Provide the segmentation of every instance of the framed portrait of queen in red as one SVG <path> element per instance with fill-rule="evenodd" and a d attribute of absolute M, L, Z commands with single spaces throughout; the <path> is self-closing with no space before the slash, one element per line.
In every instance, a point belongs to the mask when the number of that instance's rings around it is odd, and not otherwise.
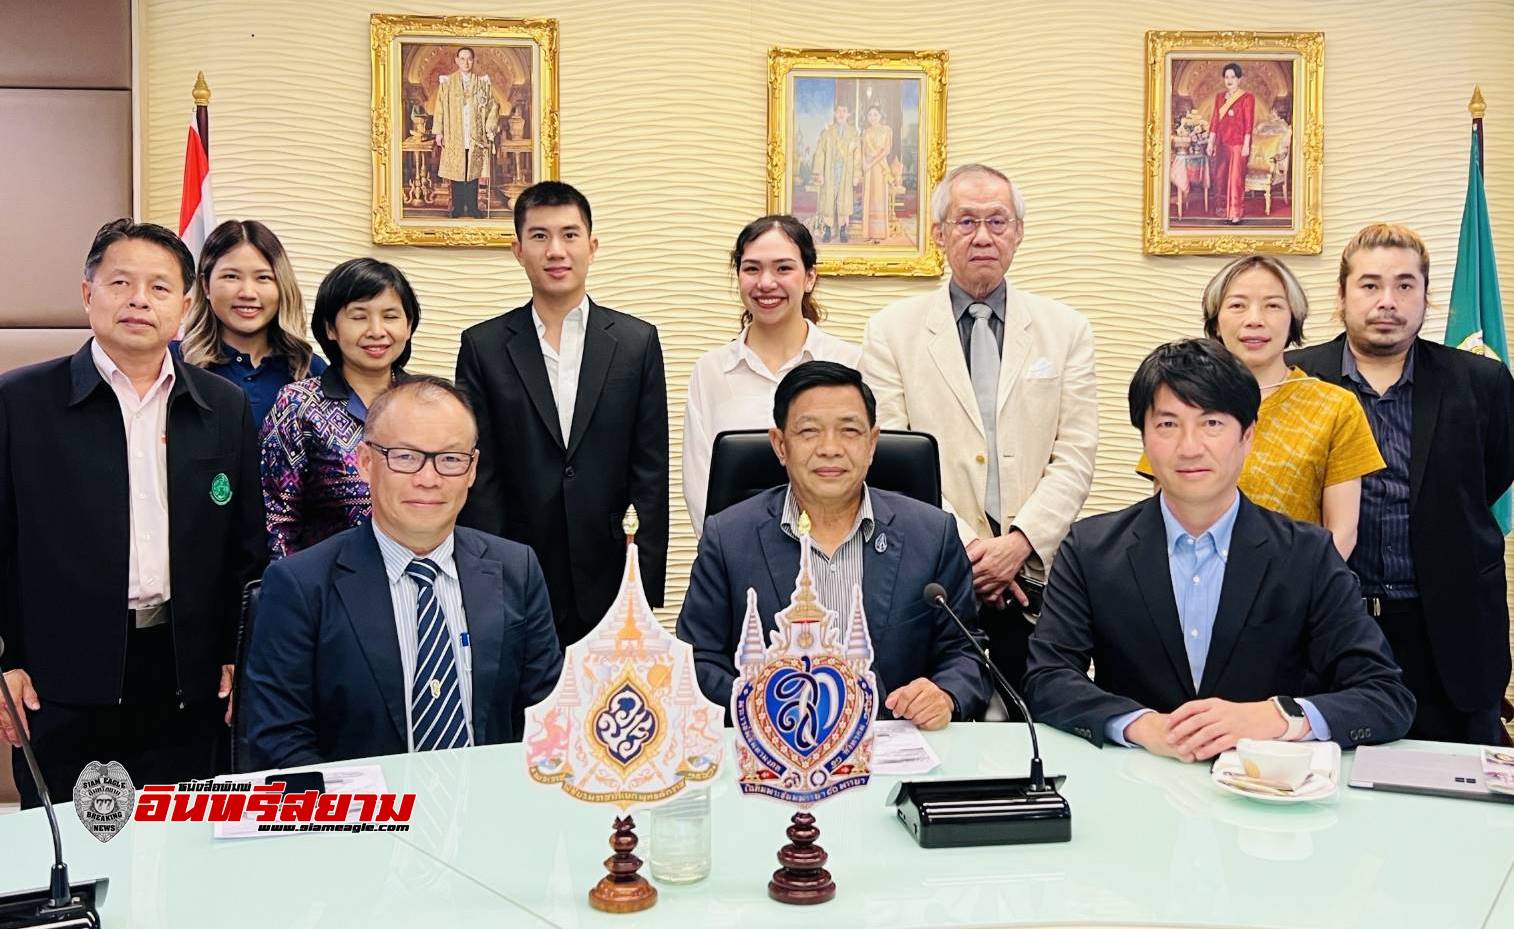
<path fill-rule="evenodd" d="M 1146 32 L 1147 64 L 1143 247 L 1147 254 L 1229 254 L 1259 252 L 1318 254 L 1322 247 L 1321 191 L 1322 159 L 1323 33 L 1191 32 Z"/>

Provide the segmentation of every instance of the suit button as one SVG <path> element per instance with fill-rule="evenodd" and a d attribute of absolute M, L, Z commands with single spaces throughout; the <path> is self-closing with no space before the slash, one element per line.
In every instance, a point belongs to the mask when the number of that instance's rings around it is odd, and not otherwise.
<path fill-rule="evenodd" d="M 986 456 L 982 453 L 976 455 L 976 462 L 980 464 L 986 463 Z"/>
<path fill-rule="evenodd" d="M 575 477 L 575 469 L 570 465 L 564 468 L 563 475 L 566 479 L 571 479 Z"/>

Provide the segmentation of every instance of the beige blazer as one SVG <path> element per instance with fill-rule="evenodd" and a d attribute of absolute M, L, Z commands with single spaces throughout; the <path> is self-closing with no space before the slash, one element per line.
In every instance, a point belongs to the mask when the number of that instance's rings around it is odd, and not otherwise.
<path fill-rule="evenodd" d="M 998 388 L 997 453 L 1000 463 L 1001 528 L 1019 527 L 1035 550 L 1027 567 L 1041 578 L 1088 495 L 1094 467 L 1098 425 L 1093 335 L 1086 318 L 1066 305 L 1008 286 L 1004 338 Z M 956 517 L 963 543 L 992 535 L 984 515 L 988 448 L 946 285 L 933 292 L 897 301 L 875 314 L 866 324 L 861 371 L 877 398 L 879 423 L 881 427 L 929 432 L 936 437 L 940 449 L 944 504 Z"/>

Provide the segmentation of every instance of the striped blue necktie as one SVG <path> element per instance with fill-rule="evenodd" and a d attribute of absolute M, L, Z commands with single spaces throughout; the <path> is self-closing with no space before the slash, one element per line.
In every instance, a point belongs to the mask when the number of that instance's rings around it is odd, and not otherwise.
<path fill-rule="evenodd" d="M 407 565 L 405 571 L 417 584 L 418 646 L 411 700 L 412 731 L 415 752 L 464 747 L 470 744 L 461 698 L 455 654 L 450 642 L 446 619 L 436 596 L 435 583 L 440 568 L 429 559 L 415 559 Z"/>

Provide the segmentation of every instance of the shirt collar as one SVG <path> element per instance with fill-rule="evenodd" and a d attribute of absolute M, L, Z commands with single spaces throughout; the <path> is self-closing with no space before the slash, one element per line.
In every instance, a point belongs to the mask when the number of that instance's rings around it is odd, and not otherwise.
<path fill-rule="evenodd" d="M 564 317 L 564 325 L 572 324 L 581 332 L 586 329 L 588 316 L 590 308 L 590 302 L 587 292 L 581 302 Z M 546 331 L 546 324 L 539 315 L 533 302 L 531 306 L 531 315 L 538 338 L 544 338 Z"/>
<path fill-rule="evenodd" d="M 862 498 L 857 517 L 852 528 L 843 541 L 843 545 L 854 537 L 860 530 L 865 541 L 871 541 L 875 525 L 869 490 L 864 482 L 862 489 Z M 800 517 L 791 484 L 786 490 L 783 511 L 780 521 L 780 525 L 785 534 L 797 540 L 798 536 L 794 528 Z"/>
<path fill-rule="evenodd" d="M 1355 357 L 1350 347 L 1348 340 L 1342 340 L 1343 344 L 1342 353 L 1342 375 L 1359 385 L 1370 388 L 1370 385 L 1361 374 Z M 1412 344 L 1406 355 L 1404 365 L 1399 377 L 1389 390 L 1405 385 L 1413 384 L 1417 344 Z"/>
<path fill-rule="evenodd" d="M 736 340 L 719 349 L 722 353 L 719 357 L 721 371 L 728 374 L 743 362 L 755 371 L 767 371 L 766 367 L 748 345 L 746 341 L 750 326 L 745 326 Z M 800 361 L 814 360 L 816 343 L 821 332 L 820 328 L 806 318 L 806 337 L 796 358 Z M 784 362 L 786 367 L 794 358 Z M 775 374 L 779 372 L 769 372 Z"/>
<path fill-rule="evenodd" d="M 989 306 L 993 316 L 1002 322 L 1005 318 L 1008 282 L 1005 278 L 984 300 L 978 300 L 968 295 L 954 280 L 949 283 L 948 288 L 954 319 L 960 321 L 970 305 L 981 302 Z"/>
<path fill-rule="evenodd" d="M 106 382 L 112 384 L 119 382 L 135 390 L 130 379 L 109 356 L 100 345 L 97 339 L 91 339 L 91 356 L 97 370 Z M 165 392 L 172 388 L 175 375 L 170 352 L 165 349 L 159 373 L 152 386 L 143 397 L 144 401 L 153 396 L 161 388 Z"/>
<path fill-rule="evenodd" d="M 440 571 L 455 580 L 459 578 L 453 555 L 455 536 L 451 533 L 432 551 L 424 555 L 417 555 L 408 548 L 391 538 L 379 528 L 377 521 L 373 519 L 370 523 L 382 556 L 388 581 L 392 585 L 403 576 L 409 563 L 418 558 L 428 559 L 437 565 Z"/>
<path fill-rule="evenodd" d="M 1241 494 L 1237 491 L 1235 499 L 1231 505 L 1210 527 L 1195 538 L 1181 525 L 1166 503 L 1165 494 L 1159 494 L 1159 504 L 1165 528 L 1168 555 L 1173 554 L 1178 542 L 1185 538 L 1191 538 L 1196 545 L 1207 535 L 1212 539 L 1216 551 L 1227 560 L 1235 522 L 1238 514 Z"/>

